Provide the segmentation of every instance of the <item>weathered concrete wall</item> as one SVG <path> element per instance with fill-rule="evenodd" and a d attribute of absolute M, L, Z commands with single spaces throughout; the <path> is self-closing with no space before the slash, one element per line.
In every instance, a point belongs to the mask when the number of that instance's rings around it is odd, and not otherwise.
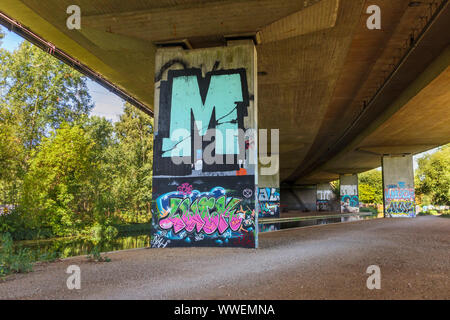
<path fill-rule="evenodd" d="M 319 212 L 326 212 L 339 211 L 339 207 L 337 206 L 336 205 L 337 201 L 336 200 L 336 196 L 333 191 L 332 187 L 329 182 L 325 184 L 318 184 L 317 187 L 316 210 Z"/>
<path fill-rule="evenodd" d="M 385 217 L 415 217 L 415 200 L 414 177 L 413 159 L 412 155 L 406 155 L 404 156 L 384 156 L 382 160 L 384 192 L 384 211 Z"/>
<path fill-rule="evenodd" d="M 281 188 L 281 206 L 282 210 L 292 211 L 315 212 L 316 210 L 316 186 L 299 186 L 292 188 L 282 187 Z"/>
<path fill-rule="evenodd" d="M 340 189 L 341 213 L 354 213 L 359 212 L 359 206 L 358 183 L 358 174 L 351 174 L 349 175 L 340 175 Z"/>
<path fill-rule="evenodd" d="M 155 99 L 155 127 L 152 219 L 152 247 L 201 246 L 238 247 L 257 247 L 257 228 L 256 199 L 257 175 L 256 136 L 246 130 L 257 129 L 256 76 L 256 51 L 252 42 L 240 42 L 226 47 L 193 50 L 171 49 L 159 49 L 156 56 Z"/>

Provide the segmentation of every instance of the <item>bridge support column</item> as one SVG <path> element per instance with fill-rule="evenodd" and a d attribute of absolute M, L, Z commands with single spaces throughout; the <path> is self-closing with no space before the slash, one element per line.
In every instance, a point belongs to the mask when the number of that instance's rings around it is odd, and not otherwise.
<path fill-rule="evenodd" d="M 317 187 L 316 209 L 319 212 L 330 212 L 335 211 L 335 195 L 333 191 L 332 187 L 330 183 L 326 183 L 324 184 L 318 184 Z"/>
<path fill-rule="evenodd" d="M 279 155 L 272 154 L 271 157 L 265 157 L 265 159 L 260 158 L 258 187 L 257 192 L 258 198 L 259 218 L 280 218 L 280 191 L 279 168 Z M 268 164 L 271 168 L 271 170 L 267 170 L 271 173 L 276 172 L 273 174 L 268 174 L 264 171 L 264 167 L 261 163 Z"/>
<path fill-rule="evenodd" d="M 229 43 L 226 47 L 186 50 L 179 48 L 162 48 L 156 52 L 154 143 L 152 221 L 152 248 L 203 246 L 256 248 L 258 243 L 257 223 L 258 215 L 256 211 L 258 178 L 257 135 L 257 59 L 253 41 L 242 40 Z"/>
<path fill-rule="evenodd" d="M 384 217 L 415 217 L 415 197 L 414 180 L 413 155 L 404 155 L 402 156 L 383 156 L 382 161 L 384 195 Z"/>
<path fill-rule="evenodd" d="M 345 174 L 340 176 L 340 193 L 341 213 L 359 213 L 359 206 L 358 183 L 358 174 Z"/>

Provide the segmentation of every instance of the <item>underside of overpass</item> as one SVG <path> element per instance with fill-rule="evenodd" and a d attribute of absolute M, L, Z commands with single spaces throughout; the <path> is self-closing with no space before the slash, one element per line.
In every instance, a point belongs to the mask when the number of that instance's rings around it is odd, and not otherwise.
<path fill-rule="evenodd" d="M 126 94 L 130 100 L 152 114 L 154 107 L 155 55 L 157 47 L 182 44 L 187 49 L 221 46 L 231 39 L 254 38 L 257 52 L 259 128 L 280 129 L 280 181 L 291 184 L 315 184 L 338 179 L 340 174 L 363 172 L 381 166 L 381 156 L 387 154 L 415 154 L 450 142 L 450 47 L 450 9 L 447 0 L 307 0 L 303 1 L 281 0 L 223 0 L 203 1 L 191 0 L 129 1 L 115 0 L 3 0 L 0 9 L 3 14 L 2 23 L 9 28 L 19 32 L 19 24 L 61 51 L 74 58 L 75 62 L 91 70 L 97 80 L 102 79 Z M 81 30 L 70 30 L 66 27 L 67 7 L 75 4 L 81 8 Z M 370 16 L 366 11 L 371 4 L 381 7 L 381 30 L 369 30 L 365 23 Z"/>

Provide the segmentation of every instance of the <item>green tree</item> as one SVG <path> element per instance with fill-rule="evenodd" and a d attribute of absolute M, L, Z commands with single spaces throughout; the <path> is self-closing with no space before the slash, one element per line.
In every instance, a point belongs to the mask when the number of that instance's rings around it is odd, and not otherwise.
<path fill-rule="evenodd" d="M 78 119 L 84 114 L 88 114 L 93 107 L 86 83 L 86 78 L 73 69 L 54 58 L 47 53 L 25 41 L 13 53 L 0 48 L 0 83 L 2 87 L 2 93 L 0 97 L 0 108 L 6 109 L 2 112 L 13 114 L 7 119 L 18 129 L 18 134 L 27 150 L 32 150 L 48 132 L 50 128 L 58 128 L 61 123 L 74 121 Z"/>
<path fill-rule="evenodd" d="M 20 170 L 20 161 L 23 155 L 23 147 L 20 142 L 20 140 L 16 137 L 12 128 L 5 124 L 0 113 L 0 183 L 0 199 L 7 199 L 9 204 L 17 205 L 17 199 L 15 198 L 19 185 L 16 179 L 16 175 Z"/>
<path fill-rule="evenodd" d="M 15 51 L 11 52 L 0 48 L 0 119 L 2 127 L 3 125 L 0 144 L 4 146 L 10 146 L 13 140 L 15 145 L 20 145 L 20 152 L 17 152 L 15 157 L 8 160 L 15 162 L 7 167 L 9 177 L 14 177 L 13 181 L 0 176 L 0 185 L 9 192 L 0 193 L 0 202 L 11 203 L 20 196 L 17 193 L 20 188 L 34 149 L 40 142 L 54 130 L 60 127 L 62 123 L 77 121 L 90 112 L 93 106 L 86 84 L 86 78 L 76 71 L 25 40 Z"/>
<path fill-rule="evenodd" d="M 359 183 L 359 198 L 361 202 L 371 204 L 383 204 L 383 195 L 382 172 L 376 169 L 369 171 L 365 172 L 358 175 Z"/>
<path fill-rule="evenodd" d="M 119 121 L 115 124 L 115 131 L 118 141 L 118 143 L 108 150 L 108 156 L 114 161 L 110 162 L 111 169 L 115 168 L 113 181 L 113 193 L 116 200 L 116 206 L 119 208 L 125 208 L 137 212 L 147 210 L 152 198 L 152 174 L 153 152 L 153 119 L 149 116 L 127 103 L 121 116 Z"/>
<path fill-rule="evenodd" d="M 48 138 L 44 138 L 41 144 L 37 149 L 30 163 L 30 167 L 25 177 L 21 211 L 28 227 L 50 226 L 55 234 L 60 235 L 76 234 L 88 224 L 93 222 L 93 204 L 95 200 L 90 185 L 96 174 L 98 164 L 95 160 L 95 144 L 89 136 L 81 127 L 64 124 Z"/>
<path fill-rule="evenodd" d="M 427 196 L 431 197 L 432 203 L 436 205 L 450 205 L 450 143 L 433 154 L 424 157 L 418 160 L 418 169 L 416 172 L 416 193 L 421 197 Z"/>
<path fill-rule="evenodd" d="M 105 217 L 104 213 L 107 211 L 114 211 L 117 200 L 113 194 L 114 184 L 114 177 L 119 169 L 114 166 L 114 155 L 110 151 L 118 146 L 118 142 L 115 136 L 114 127 L 112 123 L 104 118 L 95 116 L 91 116 L 84 121 L 82 125 L 83 128 L 89 136 L 95 143 L 93 148 L 94 154 L 94 160 L 98 165 L 98 169 L 95 176 L 93 176 L 90 182 L 89 187 L 95 199 L 95 211 L 98 215 L 96 219 L 101 222 Z"/>

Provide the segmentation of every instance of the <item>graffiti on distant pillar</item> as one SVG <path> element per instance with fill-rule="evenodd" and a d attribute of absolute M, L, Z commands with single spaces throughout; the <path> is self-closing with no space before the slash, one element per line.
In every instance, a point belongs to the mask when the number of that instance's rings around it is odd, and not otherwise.
<path fill-rule="evenodd" d="M 264 218 L 278 218 L 280 215 L 280 188 L 258 188 L 258 201 L 260 209 L 259 213 L 259 217 Z"/>
<path fill-rule="evenodd" d="M 317 192 L 316 209 L 316 210 L 320 212 L 327 212 L 331 211 L 331 206 L 330 201 L 334 200 L 333 199 L 333 194 L 332 190 L 319 190 L 318 188 Z"/>
<path fill-rule="evenodd" d="M 341 213 L 355 213 L 359 212 L 359 207 L 358 186 L 356 185 L 341 185 L 340 187 L 341 205 Z"/>
<path fill-rule="evenodd" d="M 414 188 L 407 188 L 404 182 L 398 182 L 398 184 L 387 185 L 384 191 L 385 203 L 386 207 L 385 210 L 387 217 L 415 217 L 415 192 Z"/>

